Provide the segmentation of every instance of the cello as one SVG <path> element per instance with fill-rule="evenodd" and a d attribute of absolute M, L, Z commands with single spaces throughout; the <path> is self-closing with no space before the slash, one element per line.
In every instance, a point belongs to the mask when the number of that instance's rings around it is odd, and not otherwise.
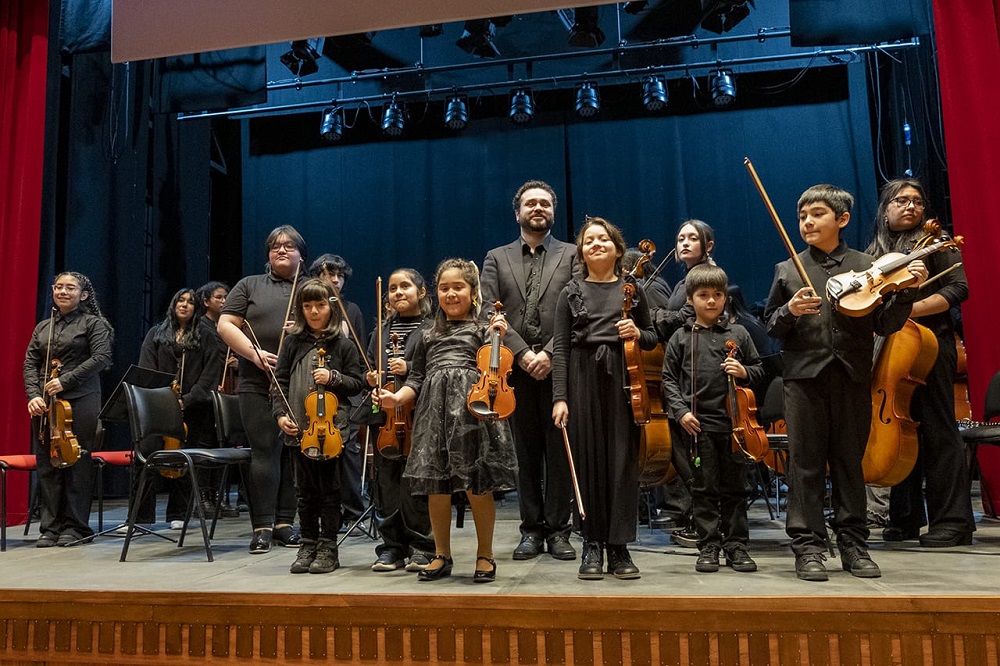
<path fill-rule="evenodd" d="M 906 322 L 901 330 L 879 341 L 876 345 L 876 358 L 873 370 L 872 393 L 872 414 L 870 432 L 862 464 L 865 483 L 883 487 L 896 485 L 908 476 L 916 462 L 918 451 L 917 422 L 913 421 L 909 412 L 912 396 L 917 387 L 924 384 L 937 358 L 938 342 L 932 331 L 910 319 Z"/>
<path fill-rule="evenodd" d="M 736 385 L 733 375 L 727 374 L 728 392 L 726 406 L 732 425 L 732 449 L 734 453 L 741 453 L 750 461 L 757 463 L 764 459 L 769 451 L 769 444 L 766 432 L 757 419 L 755 397 L 752 391 L 748 388 Z M 727 358 L 735 358 L 739 345 L 733 340 L 726 340 Z"/>
<path fill-rule="evenodd" d="M 182 390 L 182 386 L 186 356 L 186 352 L 182 352 L 181 363 L 179 369 L 179 376 L 175 376 L 174 380 L 171 383 L 171 388 L 181 406 L 181 410 L 183 415 Z M 160 469 L 159 472 L 164 478 L 173 479 L 177 479 L 183 476 L 188 471 L 186 466 L 180 469 Z M 163 436 L 164 446 L 164 450 L 175 450 L 181 448 L 182 443 L 180 439 Z M 184 425 L 184 432 L 186 437 L 188 431 L 186 422 Z"/>
<path fill-rule="evenodd" d="M 628 395 L 634 422 L 642 427 L 651 421 L 651 411 L 649 393 L 646 383 L 642 351 L 638 339 L 623 340 L 623 356 L 625 367 L 625 374 L 628 383 L 623 388 Z M 623 286 L 622 319 L 629 319 L 636 297 L 636 288 L 635 279 L 642 274 L 644 264 L 648 262 L 656 247 L 651 241 L 644 239 L 637 246 L 644 256 L 638 259 L 632 269 L 625 276 Z"/>
<path fill-rule="evenodd" d="M 386 422 L 379 430 L 377 442 L 378 451 L 385 459 L 396 459 L 408 456 L 410 448 L 414 402 L 386 411 Z M 402 356 L 399 338 L 399 334 L 394 332 L 390 336 L 391 358 L 398 358 Z M 393 392 L 398 391 L 402 386 L 400 378 L 394 375 L 392 382 L 385 385 L 384 389 Z"/>
<path fill-rule="evenodd" d="M 304 410 L 308 423 L 299 435 L 300 450 L 305 456 L 315 460 L 327 460 L 339 456 L 343 448 L 342 434 L 333 421 L 339 406 L 339 401 L 332 393 L 328 394 L 324 385 L 317 383 L 314 389 L 307 394 L 304 400 Z M 317 352 L 317 369 L 325 368 L 326 350 L 321 347 Z"/>
<path fill-rule="evenodd" d="M 513 353 L 509 348 L 501 344 L 500 332 L 494 327 L 491 331 L 491 343 L 481 346 L 477 353 L 477 364 L 480 374 L 478 381 L 471 389 L 467 398 L 467 409 L 478 419 L 492 422 L 506 419 L 513 413 L 516 404 L 513 390 L 506 380 L 513 368 Z M 495 301 L 495 316 L 501 314 L 502 302 Z"/>

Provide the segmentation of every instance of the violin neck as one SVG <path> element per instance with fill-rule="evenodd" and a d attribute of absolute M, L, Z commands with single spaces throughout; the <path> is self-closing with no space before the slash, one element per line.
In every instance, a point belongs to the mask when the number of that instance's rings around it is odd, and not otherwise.
<path fill-rule="evenodd" d="M 944 241 L 938 240 L 931 244 L 917 249 L 907 254 L 892 261 L 881 267 L 882 273 L 889 273 L 905 266 L 911 262 L 917 260 L 941 250 L 945 245 Z"/>

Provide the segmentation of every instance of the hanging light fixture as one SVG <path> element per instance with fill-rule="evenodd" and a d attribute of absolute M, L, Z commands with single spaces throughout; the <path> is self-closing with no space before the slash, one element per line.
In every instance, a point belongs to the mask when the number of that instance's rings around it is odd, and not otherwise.
<path fill-rule="evenodd" d="M 577 91 L 575 106 L 575 110 L 578 116 L 585 118 L 590 118 L 595 116 L 599 113 L 600 107 L 600 103 L 597 89 L 592 82 L 583 82 Z"/>
<path fill-rule="evenodd" d="M 574 22 L 571 28 L 568 43 L 572 46 L 586 48 L 593 48 L 601 45 L 605 40 L 605 35 L 599 26 L 598 21 L 599 16 L 598 7 L 579 7 L 574 10 Z"/>
<path fill-rule="evenodd" d="M 710 74 L 710 88 L 713 104 L 718 108 L 722 108 L 727 107 L 734 103 L 736 98 L 736 88 L 732 71 L 720 69 Z"/>
<path fill-rule="evenodd" d="M 385 109 L 381 126 L 384 134 L 390 137 L 398 137 L 402 135 L 405 124 L 405 118 L 403 109 L 397 100 L 396 96 L 394 93 L 391 102 Z"/>
<path fill-rule="evenodd" d="M 444 123 L 447 128 L 454 131 L 461 131 L 467 127 L 469 118 L 466 100 L 461 96 L 455 95 L 447 100 L 444 116 Z"/>
<path fill-rule="evenodd" d="M 650 76 L 643 82 L 642 102 L 647 111 L 652 112 L 657 112 L 662 110 L 667 106 L 668 100 L 668 94 L 664 79 L 658 76 Z"/>
<path fill-rule="evenodd" d="M 339 142 L 342 138 L 343 128 L 343 121 L 339 107 L 330 107 L 323 110 L 321 117 L 320 134 L 323 139 L 331 143 Z"/>
<path fill-rule="evenodd" d="M 531 96 L 530 89 L 522 88 L 514 91 L 512 95 L 509 116 L 510 120 L 516 124 L 525 124 L 532 120 L 534 116 L 533 100 Z"/>

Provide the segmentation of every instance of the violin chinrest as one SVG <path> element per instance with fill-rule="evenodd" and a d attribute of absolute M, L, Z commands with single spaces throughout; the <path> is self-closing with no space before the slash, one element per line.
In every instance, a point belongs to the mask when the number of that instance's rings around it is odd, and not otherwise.
<path fill-rule="evenodd" d="M 468 403 L 469 410 L 476 416 L 481 419 L 489 421 L 494 421 L 499 418 L 499 414 L 495 411 L 491 410 L 488 404 L 483 401 L 473 401 Z"/>

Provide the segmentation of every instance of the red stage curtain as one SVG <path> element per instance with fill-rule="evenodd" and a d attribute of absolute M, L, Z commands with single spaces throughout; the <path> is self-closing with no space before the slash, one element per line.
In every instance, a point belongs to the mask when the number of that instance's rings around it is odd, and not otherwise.
<path fill-rule="evenodd" d="M 39 264 L 48 38 L 48 0 L 4 0 L 0 5 L 0 157 L 0 245 L 4 250 L 0 268 L 0 282 L 4 287 L 4 321 L 0 329 L 0 347 L 3 359 L 0 363 L 0 453 L 28 453 L 30 445 L 29 421 L 21 371 L 24 354 L 36 317 L 35 309 Z M 8 479 L 8 515 L 13 524 L 24 518 L 27 506 L 27 480 L 25 474 L 12 474 Z"/>

